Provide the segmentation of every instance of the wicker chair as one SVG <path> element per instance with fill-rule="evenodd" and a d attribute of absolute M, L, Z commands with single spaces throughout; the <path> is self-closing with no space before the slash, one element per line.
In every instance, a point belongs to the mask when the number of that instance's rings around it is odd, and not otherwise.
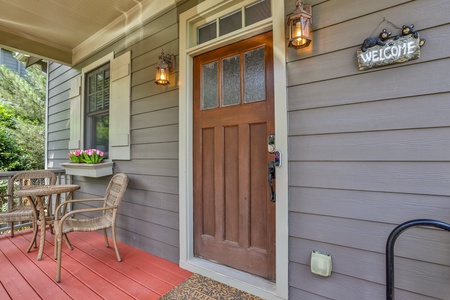
<path fill-rule="evenodd" d="M 27 199 L 21 199 L 14 196 L 16 190 L 21 189 L 26 189 L 36 185 L 52 185 L 56 184 L 56 177 L 55 173 L 47 170 L 33 170 L 29 171 L 23 171 L 16 174 L 10 179 L 8 186 L 8 195 L 1 195 L 2 198 L 6 198 L 8 202 L 8 211 L 0 214 L 0 223 L 10 223 L 11 232 L 11 236 L 14 237 L 14 222 L 20 222 L 31 221 L 34 233 L 33 240 L 35 243 L 37 232 L 36 224 L 37 218 L 35 204 Z M 50 205 L 51 203 L 50 199 L 45 199 L 47 204 Z M 31 243 L 27 250 L 28 253 L 32 245 Z"/>
<path fill-rule="evenodd" d="M 128 183 L 128 178 L 126 174 L 122 173 L 118 173 L 112 177 L 107 187 L 104 198 L 94 198 L 66 201 L 57 207 L 55 214 L 55 220 L 54 224 L 56 233 L 55 240 L 55 258 L 57 262 L 56 282 L 60 282 L 62 251 L 62 241 L 63 237 L 70 250 L 74 250 L 67 236 L 68 233 L 76 231 L 79 232 L 87 232 L 103 230 L 106 246 L 109 247 L 107 232 L 107 228 L 112 228 L 112 237 L 117 258 L 120 263 L 121 259 L 117 245 L 115 231 L 115 227 L 117 211 L 126 190 Z M 104 204 L 100 207 L 75 210 L 65 213 L 66 205 L 70 203 L 80 203 L 93 202 L 100 201 Z M 72 218 L 76 214 L 91 214 L 93 212 L 100 213 L 100 216 L 94 216 L 90 218 Z M 62 217 L 59 219 L 60 213 Z"/>

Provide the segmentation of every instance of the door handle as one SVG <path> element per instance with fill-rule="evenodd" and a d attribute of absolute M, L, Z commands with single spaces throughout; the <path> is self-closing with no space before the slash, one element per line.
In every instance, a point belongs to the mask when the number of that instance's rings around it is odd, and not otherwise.
<path fill-rule="evenodd" d="M 268 181 L 270 188 L 270 200 L 273 202 L 277 201 L 276 200 L 276 195 L 274 186 L 275 172 L 275 165 L 274 161 L 270 161 L 268 165 Z"/>

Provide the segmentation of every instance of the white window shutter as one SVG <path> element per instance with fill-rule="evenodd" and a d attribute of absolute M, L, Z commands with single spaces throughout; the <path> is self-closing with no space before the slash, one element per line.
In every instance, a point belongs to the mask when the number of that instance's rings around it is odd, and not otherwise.
<path fill-rule="evenodd" d="M 112 160 L 131 160 L 130 122 L 131 116 L 130 100 L 131 92 L 131 52 L 129 51 L 111 61 L 110 70 L 111 89 L 109 133 L 110 153 L 109 155 Z"/>
<path fill-rule="evenodd" d="M 69 150 L 76 150 L 81 148 L 81 127 L 82 123 L 81 106 L 81 75 L 74 77 L 71 81 L 71 86 L 69 91 L 70 111 L 70 138 L 68 146 Z"/>

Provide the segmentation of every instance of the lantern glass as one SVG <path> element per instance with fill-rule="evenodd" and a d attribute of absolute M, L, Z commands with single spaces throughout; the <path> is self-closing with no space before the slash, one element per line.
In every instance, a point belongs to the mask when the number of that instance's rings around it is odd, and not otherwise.
<path fill-rule="evenodd" d="M 175 56 L 170 54 L 165 55 L 163 51 L 159 57 L 160 61 L 155 67 L 156 69 L 156 78 L 155 83 L 158 85 L 168 85 L 170 84 L 169 79 L 169 73 L 173 71 L 174 70 L 175 60 Z"/>
<path fill-rule="evenodd" d="M 169 69 L 167 64 L 162 64 L 156 67 L 156 79 L 155 83 L 159 85 L 166 85 L 170 84 L 169 79 L 168 81 L 169 75 Z"/>
<path fill-rule="evenodd" d="M 290 39 L 289 46 L 296 48 L 307 47 L 311 42 L 310 22 L 309 18 L 303 15 L 290 19 Z"/>

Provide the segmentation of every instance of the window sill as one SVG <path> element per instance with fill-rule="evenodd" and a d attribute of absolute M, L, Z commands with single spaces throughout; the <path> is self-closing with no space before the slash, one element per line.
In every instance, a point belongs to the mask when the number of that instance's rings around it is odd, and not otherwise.
<path fill-rule="evenodd" d="M 113 168 L 114 162 L 103 162 L 97 164 L 75 163 L 62 163 L 61 165 L 65 170 L 67 175 L 72 175 L 88 177 L 101 177 L 111 175 L 113 174 Z"/>

